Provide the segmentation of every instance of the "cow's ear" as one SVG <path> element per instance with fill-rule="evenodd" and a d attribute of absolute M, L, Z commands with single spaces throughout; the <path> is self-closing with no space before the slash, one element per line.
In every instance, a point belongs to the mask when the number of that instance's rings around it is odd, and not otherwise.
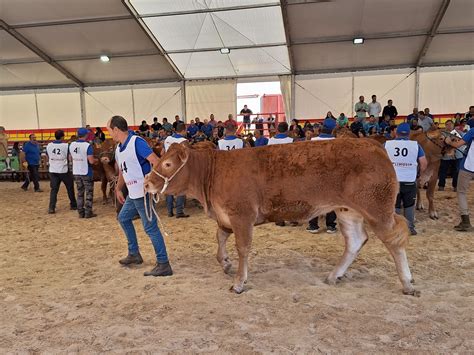
<path fill-rule="evenodd" d="M 182 163 L 184 163 L 188 160 L 189 154 L 189 152 L 190 148 L 182 144 L 178 144 L 180 145 L 180 148 L 178 152 L 178 157 Z"/>

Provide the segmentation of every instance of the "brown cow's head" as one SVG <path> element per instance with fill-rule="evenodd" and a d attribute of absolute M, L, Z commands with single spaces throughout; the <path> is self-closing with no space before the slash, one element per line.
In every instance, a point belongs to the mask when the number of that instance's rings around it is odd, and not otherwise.
<path fill-rule="evenodd" d="M 455 152 L 455 149 L 451 146 L 449 145 L 445 142 L 447 133 L 443 131 L 440 129 L 434 128 L 432 128 L 426 132 L 426 135 L 429 140 L 440 149 L 440 154 L 443 155 L 449 156 L 453 156 Z"/>
<path fill-rule="evenodd" d="M 146 191 L 152 193 L 160 193 L 165 185 L 165 180 L 169 181 L 164 192 L 166 194 L 180 195 L 185 194 L 187 190 L 189 181 L 189 170 L 186 164 L 188 160 L 190 148 L 182 144 L 172 144 L 169 149 L 160 160 L 159 164 L 152 169 L 154 170 L 145 176 L 144 186 Z"/>

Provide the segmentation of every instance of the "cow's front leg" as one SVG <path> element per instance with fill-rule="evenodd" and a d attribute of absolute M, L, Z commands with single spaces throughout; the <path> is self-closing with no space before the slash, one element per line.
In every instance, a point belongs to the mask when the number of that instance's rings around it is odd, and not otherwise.
<path fill-rule="evenodd" d="M 226 231 L 220 227 L 218 227 L 216 235 L 218 244 L 217 257 L 218 262 L 220 263 L 223 268 L 224 273 L 228 274 L 231 268 L 232 264 L 227 253 L 226 246 L 227 240 L 231 233 L 227 231 Z"/>
<path fill-rule="evenodd" d="M 436 210 L 435 211 L 434 200 L 434 196 L 436 185 L 437 180 L 437 176 L 435 176 L 435 178 L 430 180 L 428 186 L 426 193 L 426 194 L 428 201 L 429 206 L 428 207 L 430 219 L 438 219 L 438 214 Z"/>
<path fill-rule="evenodd" d="M 424 210 L 424 206 L 421 197 L 420 186 L 418 186 L 417 190 L 416 205 L 416 209 L 419 210 Z"/>
<path fill-rule="evenodd" d="M 235 293 L 239 294 L 244 291 L 244 284 L 247 280 L 248 264 L 248 256 L 250 251 L 252 239 L 253 231 L 253 223 L 248 223 L 242 220 L 235 224 L 232 224 L 233 231 L 235 235 L 235 241 L 238 254 L 239 258 L 239 263 L 237 273 L 235 277 L 233 286 L 231 288 Z"/>
<path fill-rule="evenodd" d="M 103 196 L 103 203 L 104 205 L 107 204 L 107 188 L 108 182 L 106 178 L 104 177 L 102 177 L 101 182 L 101 189 Z"/>

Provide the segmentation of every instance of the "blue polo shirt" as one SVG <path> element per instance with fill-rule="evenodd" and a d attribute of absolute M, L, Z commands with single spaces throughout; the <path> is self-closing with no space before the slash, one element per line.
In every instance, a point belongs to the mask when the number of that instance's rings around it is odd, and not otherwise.
<path fill-rule="evenodd" d="M 461 169 L 465 171 L 471 172 L 473 172 L 465 168 L 465 162 L 470 151 L 471 145 L 473 144 L 474 136 L 474 128 L 471 128 L 462 138 L 466 143 L 467 146 L 465 152 L 467 152 L 466 156 L 463 157 L 460 168 Z"/>
<path fill-rule="evenodd" d="M 284 133 L 279 133 L 275 135 L 274 138 L 281 139 L 287 138 L 288 136 L 288 134 Z"/>
<path fill-rule="evenodd" d="M 205 125 L 204 124 L 201 128 L 201 130 L 206 136 L 210 137 L 212 135 L 213 127 L 209 124 Z"/>
<path fill-rule="evenodd" d="M 192 137 L 193 136 L 199 131 L 199 127 L 195 125 L 191 125 L 189 126 L 188 126 L 187 130 L 188 134 Z"/>
<path fill-rule="evenodd" d="M 23 149 L 24 154 L 25 152 L 25 158 L 28 164 L 34 166 L 39 166 L 41 153 L 40 152 L 40 147 L 38 143 L 36 144 L 32 143 L 29 141 L 24 144 Z"/>
<path fill-rule="evenodd" d="M 146 159 L 149 155 L 153 153 L 152 149 L 149 146 L 145 140 L 138 136 L 135 141 L 135 152 L 137 156 L 139 162 L 141 166 L 143 175 L 150 173 L 151 169 L 151 165 L 147 159 Z M 129 133 L 129 134 L 124 144 L 119 144 L 119 148 L 120 152 L 123 152 L 127 146 L 131 138 L 134 134 Z"/>
<path fill-rule="evenodd" d="M 255 140 L 255 147 L 262 146 L 263 146 L 267 145 L 269 140 L 267 140 L 269 139 L 263 136 L 261 136 Z"/>
<path fill-rule="evenodd" d="M 330 138 L 335 138 L 332 134 L 322 133 L 320 133 L 319 136 L 319 138 L 324 138 L 322 139 L 327 138 L 325 139 Z"/>

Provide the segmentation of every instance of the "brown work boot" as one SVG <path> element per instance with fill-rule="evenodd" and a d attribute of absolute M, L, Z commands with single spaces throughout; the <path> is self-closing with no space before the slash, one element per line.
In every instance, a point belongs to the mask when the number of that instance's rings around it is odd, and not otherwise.
<path fill-rule="evenodd" d="M 144 276 L 171 276 L 173 273 L 172 269 L 169 262 L 165 262 L 167 263 L 157 263 L 155 267 L 150 271 L 144 273 Z"/>
<path fill-rule="evenodd" d="M 473 228 L 470 222 L 470 218 L 469 215 L 461 215 L 461 222 L 453 228 L 456 230 L 459 231 L 471 231 Z"/>
<path fill-rule="evenodd" d="M 129 265 L 134 264 L 138 265 L 143 263 L 143 260 L 139 252 L 138 254 L 134 255 L 128 254 L 127 257 L 123 258 L 124 259 L 119 260 L 119 263 L 123 265 Z"/>

